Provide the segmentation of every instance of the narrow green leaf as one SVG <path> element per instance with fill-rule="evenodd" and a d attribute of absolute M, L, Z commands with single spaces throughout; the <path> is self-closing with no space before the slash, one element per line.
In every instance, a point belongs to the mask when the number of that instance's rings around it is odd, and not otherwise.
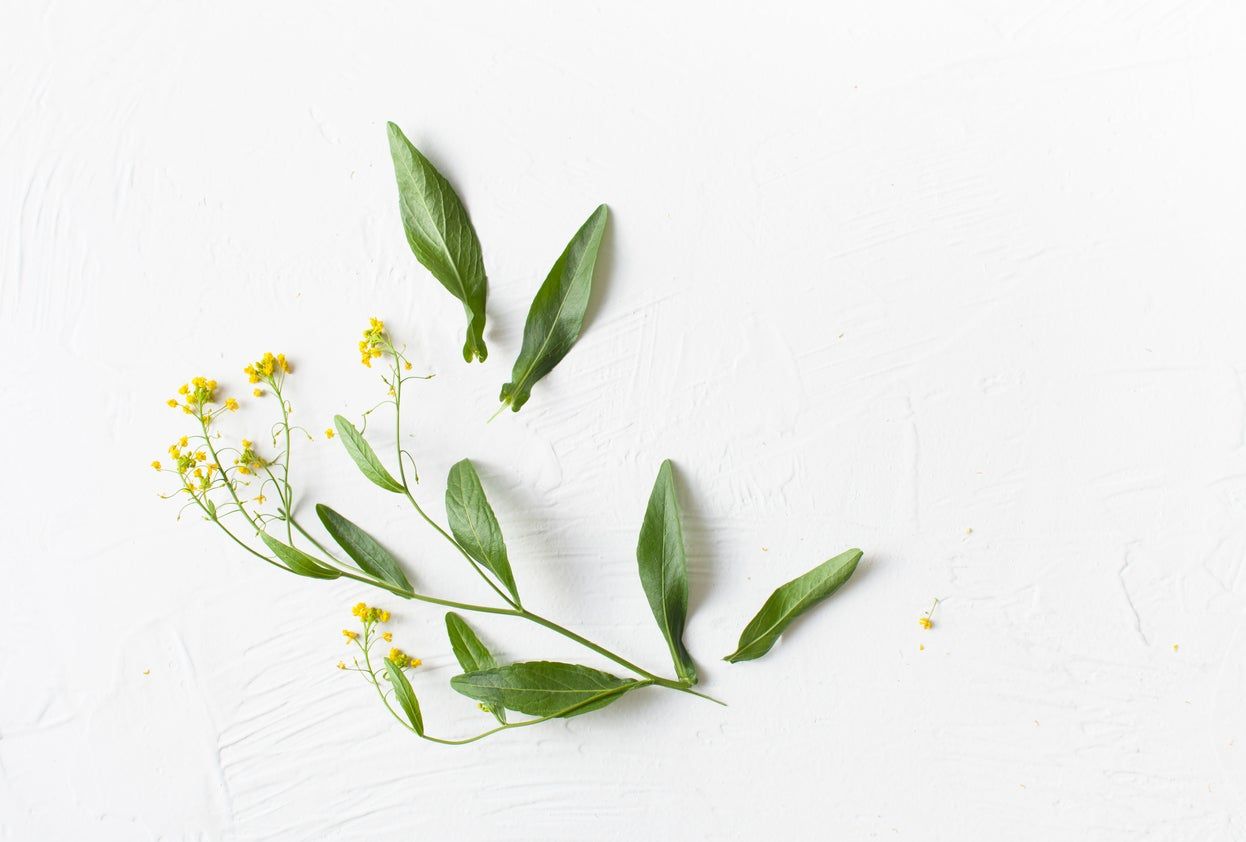
<path fill-rule="evenodd" d="M 519 597 L 499 524 L 486 496 L 477 473 L 470 460 L 465 459 L 452 466 L 447 479 L 446 502 L 447 516 L 453 536 L 469 555 L 493 573 L 518 603 Z"/>
<path fill-rule="evenodd" d="M 624 679 L 587 667 L 563 663 L 542 661 L 517 663 L 456 676 L 450 680 L 452 688 L 491 707 L 496 705 L 534 716 L 576 716 L 606 706 L 639 684 L 635 681 Z M 561 713 L 574 706 L 572 711 Z"/>
<path fill-rule="evenodd" d="M 387 470 L 363 435 L 346 419 L 339 415 L 334 415 L 334 422 L 339 436 L 349 455 L 363 474 L 376 485 L 388 491 L 400 493 L 405 489 Z"/>
<path fill-rule="evenodd" d="M 497 667 L 496 659 L 481 641 L 468 623 L 460 616 L 453 612 L 448 612 L 445 618 L 447 631 L 454 654 L 464 672 L 469 673 L 493 669 Z M 499 705 L 489 706 L 490 710 L 501 724 L 506 724 L 505 708 Z"/>
<path fill-rule="evenodd" d="M 665 460 L 661 466 L 650 497 L 641 529 L 637 550 L 640 579 L 655 618 L 668 644 L 679 678 L 694 684 L 698 681 L 695 666 L 682 640 L 688 609 L 688 587 L 685 550 L 680 515 L 670 460 Z"/>
<path fill-rule="evenodd" d="M 385 674 L 393 688 L 396 698 L 416 733 L 420 736 L 424 736 L 424 725 L 418 700 L 409 681 L 401 668 L 387 657 L 385 663 Z"/>
<path fill-rule="evenodd" d="M 322 562 L 298 549 L 281 542 L 265 533 L 261 532 L 260 537 L 272 553 L 293 572 L 299 575 L 320 579 L 334 579 L 340 577 L 341 573 L 337 570 L 327 566 Z"/>
<path fill-rule="evenodd" d="M 396 558 L 361 528 L 326 505 L 316 504 L 316 511 L 325 529 L 339 546 L 351 557 L 364 572 L 401 590 L 411 593 L 413 589 L 402 570 Z"/>
<path fill-rule="evenodd" d="M 398 126 L 391 122 L 388 126 L 388 137 L 398 188 L 400 212 L 407 240 L 418 261 L 456 298 L 462 302 L 468 321 L 463 357 L 468 362 L 487 359 L 487 350 L 483 338 L 487 284 L 480 242 L 464 207 L 450 184 L 407 138 Z"/>
<path fill-rule="evenodd" d="M 834 557 L 775 590 L 741 634 L 736 652 L 724 658 L 728 663 L 756 659 L 767 653 L 790 623 L 812 607 L 832 594 L 850 578 L 863 554 L 860 549 L 851 549 Z"/>
<path fill-rule="evenodd" d="M 533 385 L 552 370 L 571 348 L 580 334 L 591 291 L 594 271 L 608 216 L 607 207 L 603 204 L 594 211 L 570 241 L 536 294 L 527 317 L 521 350 L 513 368 L 511 380 L 502 387 L 500 398 L 516 412 L 528 401 Z"/>

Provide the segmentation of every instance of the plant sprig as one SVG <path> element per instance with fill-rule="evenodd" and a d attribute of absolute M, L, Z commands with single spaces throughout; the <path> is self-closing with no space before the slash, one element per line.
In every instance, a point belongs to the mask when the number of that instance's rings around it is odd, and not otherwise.
<path fill-rule="evenodd" d="M 472 461 L 463 458 L 450 469 L 445 496 L 447 527 L 428 513 L 413 491 L 419 480 L 414 455 L 403 446 L 404 391 L 408 383 L 432 376 L 412 374 L 413 364 L 377 318 L 372 318 L 358 346 L 361 362 L 370 369 L 378 362 L 387 397 L 363 414 L 360 428 L 339 414 L 324 436 L 338 439 L 365 479 L 389 494 L 401 495 L 424 522 L 455 551 L 494 594 L 494 604 L 466 602 L 416 591 L 399 558 L 358 524 L 323 502 L 314 507 L 327 541 L 317 537 L 299 520 L 291 471 L 293 437 L 307 430 L 290 423 L 294 410 L 284 391 L 292 368 L 284 355 L 267 353 L 244 367 L 254 398 L 276 400 L 279 417 L 270 426 L 270 455 L 248 438 L 229 443 L 218 427 L 222 416 L 240 409 L 238 398 L 218 396 L 218 382 L 199 376 L 181 386 L 168 404 L 194 419 L 198 428 L 169 446 L 170 468 L 155 460 L 154 469 L 177 477 L 178 488 L 166 497 L 180 497 L 240 548 L 269 565 L 312 580 L 350 579 L 404 599 L 450 609 L 445 618 L 449 645 L 463 671 L 449 685 L 496 719 L 496 726 L 464 739 L 429 735 L 409 674 L 421 662 L 394 647 L 381 659 L 371 649 L 378 640 L 392 643 L 392 634 L 377 629 L 390 618 L 387 611 L 360 603 L 353 610 L 363 630 L 342 632 L 361 654 L 339 668 L 362 674 L 392 716 L 416 736 L 435 743 L 460 746 L 511 730 L 596 711 L 641 688 L 658 687 L 724 704 L 695 688 L 699 673 L 684 641 L 688 618 L 687 561 L 672 462 L 662 462 L 643 519 L 636 553 L 641 584 L 672 658 L 674 678 L 655 673 L 525 606 L 500 524 Z M 486 359 L 483 337 L 486 282 L 479 240 L 450 184 L 392 123 L 389 127 L 404 229 L 415 256 L 463 303 L 469 319 L 464 359 Z M 608 214 L 603 204 L 589 217 L 559 258 L 534 299 L 511 380 L 502 390 L 503 405 L 517 411 L 528 399 L 532 385 L 556 366 L 580 335 Z M 761 658 L 794 620 L 840 588 L 854 572 L 862 552 L 850 549 L 776 589 L 743 632 L 731 662 Z M 550 630 L 628 672 L 621 677 L 584 665 L 545 661 L 500 662 L 458 612 L 519 619 Z M 365 435 L 369 414 L 392 406 L 394 429 L 390 468 Z M 507 712 L 533 717 L 512 722 Z M 275 496 L 275 511 L 265 505 Z"/>

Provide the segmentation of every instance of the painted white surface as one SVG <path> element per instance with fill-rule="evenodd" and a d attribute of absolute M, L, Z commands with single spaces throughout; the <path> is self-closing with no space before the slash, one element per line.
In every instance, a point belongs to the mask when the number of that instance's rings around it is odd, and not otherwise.
<path fill-rule="evenodd" d="M 761 4 L 101 3 L 8 2 L 0 32 L 0 339 L 5 493 L 0 630 L 0 838 L 7 840 L 597 839 L 1246 840 L 1246 342 L 1243 338 L 1245 6 L 1227 2 L 825 4 L 822 10 Z M 281 575 L 250 561 L 193 517 L 177 524 L 148 465 L 185 427 L 162 403 L 189 375 L 208 374 L 245 395 L 241 365 L 267 349 L 291 355 L 297 417 L 314 431 L 379 399 L 378 381 L 355 361 L 355 336 L 370 315 L 383 316 L 437 379 L 419 388 L 411 441 L 425 475 L 423 498 L 437 511 L 445 469 L 464 455 L 479 461 L 529 603 L 646 664 L 665 668 L 666 656 L 635 576 L 634 537 L 659 460 L 678 462 L 694 578 L 689 643 L 723 709 L 672 693 L 641 693 L 602 713 L 451 751 L 411 740 L 387 719 L 364 684 L 335 670 L 350 604 L 373 593 Z M 458 184 L 482 238 L 491 281 L 487 365 L 463 365 L 458 307 L 413 260 L 400 233 L 383 124 L 397 120 Z M 586 336 L 521 413 L 483 426 L 516 352 L 528 299 L 572 231 L 599 200 L 614 209 L 607 264 Z M 332 501 L 383 535 L 429 591 L 485 599 L 483 591 L 404 507 L 364 483 L 335 444 L 317 440 L 295 454 L 303 502 Z M 732 667 L 717 661 L 773 585 L 854 544 L 868 551 L 859 577 L 762 661 Z M 469 734 L 483 718 L 444 685 L 455 672 L 437 611 L 392 602 L 399 641 L 426 659 L 416 681 L 438 732 Z M 557 638 L 501 621 L 481 623 L 509 657 L 581 657 Z M 270 419 L 250 401 L 225 429 L 260 439 Z M 916 623 L 934 596 L 945 598 L 928 633 Z"/>

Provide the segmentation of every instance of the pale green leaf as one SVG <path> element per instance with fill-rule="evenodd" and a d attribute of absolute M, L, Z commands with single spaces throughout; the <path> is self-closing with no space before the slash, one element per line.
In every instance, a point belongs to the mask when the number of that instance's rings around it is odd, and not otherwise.
<path fill-rule="evenodd" d="M 460 616 L 453 612 L 448 612 L 445 618 L 447 631 L 454 654 L 464 672 L 469 673 L 493 669 L 497 667 L 496 659 L 475 633 L 474 629 Z M 506 724 L 505 709 L 500 706 L 491 706 L 490 710 L 501 724 Z"/>
<path fill-rule="evenodd" d="M 364 476 L 383 489 L 401 494 L 405 489 L 387 470 L 363 435 L 343 416 L 335 415 L 334 421 L 339 437 L 348 453 Z"/>
<path fill-rule="evenodd" d="M 518 603 L 519 597 L 499 524 L 486 496 L 477 473 L 470 460 L 465 459 L 452 466 L 448 476 L 446 494 L 447 519 L 455 539 L 471 557 L 493 573 Z"/>
<path fill-rule="evenodd" d="M 517 663 L 457 676 L 451 679 L 452 688 L 491 707 L 496 705 L 534 716 L 575 716 L 606 706 L 639 684 L 635 681 L 624 679 L 587 667 L 563 663 L 542 661 Z"/>
<path fill-rule="evenodd" d="M 679 678 L 694 685 L 698 681 L 695 666 L 682 640 L 688 611 L 688 587 L 685 546 L 671 463 L 668 459 L 662 463 L 646 509 L 637 548 L 640 579 L 651 608 L 669 648 Z"/>
<path fill-rule="evenodd" d="M 418 700 L 409 681 L 400 666 L 386 657 L 385 662 L 385 674 L 393 688 L 396 699 L 407 717 L 414 731 L 420 736 L 424 736 L 424 725 Z"/>
<path fill-rule="evenodd" d="M 723 659 L 732 663 L 759 658 L 768 652 L 791 622 L 818 603 L 831 595 L 850 578 L 863 554 L 860 549 L 851 549 L 834 557 L 775 590 L 758 613 L 742 631 L 736 652 Z"/>
<path fill-rule="evenodd" d="M 516 412 L 528 401 L 533 385 L 552 370 L 569 351 L 580 335 L 591 291 L 595 266 L 608 218 L 608 209 L 602 204 L 590 216 L 567 245 L 536 294 L 528 314 L 520 353 L 514 365 L 511 380 L 502 387 L 500 398 Z"/>
<path fill-rule="evenodd" d="M 370 535 L 351 521 L 324 504 L 316 504 L 316 511 L 325 529 L 334 540 L 357 564 L 364 572 L 393 586 L 402 591 L 409 592 L 413 590 L 395 557 Z"/>
<path fill-rule="evenodd" d="M 483 339 L 487 282 L 479 240 L 465 209 L 451 185 L 407 138 L 398 126 L 391 122 L 388 126 L 388 136 L 398 189 L 400 213 L 407 240 L 418 261 L 456 298 L 462 302 L 467 318 L 467 334 L 463 354 L 465 361 L 486 360 L 487 352 Z"/>
<path fill-rule="evenodd" d="M 334 579 L 340 577 L 340 571 L 327 566 L 321 561 L 294 547 L 288 545 L 261 531 L 260 536 L 262 540 L 273 554 L 293 572 L 299 575 L 321 579 Z"/>

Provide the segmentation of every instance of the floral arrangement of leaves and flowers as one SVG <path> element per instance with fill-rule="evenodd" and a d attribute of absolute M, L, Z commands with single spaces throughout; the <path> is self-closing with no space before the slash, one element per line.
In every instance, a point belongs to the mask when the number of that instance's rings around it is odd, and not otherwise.
<path fill-rule="evenodd" d="M 478 733 L 460 737 L 440 737 L 427 731 L 411 675 L 422 661 L 394 645 L 388 609 L 360 602 L 351 609 L 358 626 L 341 632 L 359 654 L 337 667 L 362 675 L 392 717 L 423 740 L 450 745 L 470 743 L 506 731 L 602 709 L 628 693 L 652 687 L 718 701 L 696 689 L 699 671 L 683 640 L 688 611 L 688 581 L 683 529 L 671 461 L 661 463 L 640 528 L 636 553 L 640 583 L 671 656 L 672 675 L 651 671 L 525 605 L 500 526 L 472 461 L 463 458 L 449 470 L 444 496 L 445 526 L 418 500 L 414 455 L 402 445 L 403 395 L 414 381 L 425 380 L 379 318 L 371 319 L 357 347 L 363 366 L 380 371 L 385 394 L 381 403 L 364 413 L 359 426 L 339 414 L 324 435 L 337 439 L 362 474 L 381 491 L 402 501 L 463 559 L 465 569 L 484 580 L 495 598 L 490 604 L 466 602 L 415 590 L 397 556 L 347 516 L 322 503 L 314 504 L 315 522 L 308 520 L 291 481 L 292 442 L 307 431 L 291 425 L 290 362 L 284 354 L 266 353 L 242 367 L 253 399 L 269 402 L 276 410 L 266 445 L 225 433 L 221 419 L 241 406 L 216 380 L 198 376 L 179 387 L 167 404 L 186 415 L 191 428 L 168 447 L 169 464 L 155 460 L 151 467 L 175 480 L 175 488 L 164 496 L 181 500 L 243 552 L 279 570 L 314 580 L 346 579 L 370 585 L 390 596 L 445 609 L 447 643 L 464 672 L 452 678 L 449 687 L 474 701 L 494 722 Z M 392 122 L 387 126 L 403 228 L 414 257 L 463 305 L 467 323 L 463 357 L 466 362 L 487 360 L 484 332 L 488 283 L 479 238 L 457 193 L 428 160 Z M 600 204 L 572 236 L 534 296 L 510 379 L 500 390 L 500 410 L 518 411 L 530 400 L 533 387 L 565 357 L 581 334 L 609 212 Z M 854 573 L 863 552 L 850 548 L 777 588 L 743 629 L 736 650 L 723 659 L 733 663 L 765 656 L 793 620 L 837 591 Z M 464 615 L 534 623 L 613 663 L 624 676 L 579 664 L 539 660 L 500 663 Z M 394 438 L 380 454 L 366 435 L 367 416 L 381 409 L 393 411 Z"/>

